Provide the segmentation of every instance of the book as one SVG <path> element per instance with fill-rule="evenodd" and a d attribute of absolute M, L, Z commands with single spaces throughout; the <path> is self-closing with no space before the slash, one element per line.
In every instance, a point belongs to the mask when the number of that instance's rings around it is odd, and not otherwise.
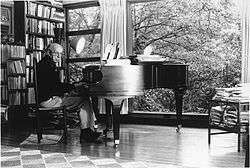
<path fill-rule="evenodd" d="M 28 104 L 34 104 L 35 102 L 35 92 L 34 88 L 28 88 Z"/>
<path fill-rule="evenodd" d="M 37 16 L 39 17 L 43 17 L 43 10 L 44 6 L 39 4 L 37 6 Z"/>
<path fill-rule="evenodd" d="M 10 46 L 8 45 L 1 44 L 1 61 L 2 63 L 6 63 L 8 59 L 10 56 L 10 54 L 9 49 L 10 51 Z"/>
<path fill-rule="evenodd" d="M 8 72 L 11 74 L 16 73 L 16 71 L 15 67 L 14 62 L 10 62 L 8 66 Z"/>
<path fill-rule="evenodd" d="M 30 80 L 29 73 L 30 75 L 29 71 L 30 73 L 30 68 L 26 68 L 26 82 L 29 83 L 30 83 Z"/>
<path fill-rule="evenodd" d="M 9 93 L 9 105 L 20 105 L 21 103 L 20 93 L 16 91 L 17 92 L 11 93 Z"/>
<path fill-rule="evenodd" d="M 37 4 L 30 2 L 28 2 L 27 7 L 27 14 L 34 16 L 38 15 L 37 14 L 36 10 L 37 12 Z"/>
<path fill-rule="evenodd" d="M 14 61 L 14 64 L 16 69 L 16 73 L 24 73 L 24 66 L 22 64 L 25 62 L 21 61 L 23 62 L 19 61 Z"/>

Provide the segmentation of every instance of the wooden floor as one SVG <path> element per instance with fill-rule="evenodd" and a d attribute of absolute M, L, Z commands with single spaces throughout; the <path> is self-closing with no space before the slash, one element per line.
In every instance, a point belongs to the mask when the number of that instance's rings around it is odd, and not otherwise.
<path fill-rule="evenodd" d="M 52 152 L 59 152 L 68 153 L 76 155 L 86 155 L 91 157 L 112 158 L 123 160 L 145 161 L 175 165 L 182 167 L 244 167 L 245 151 L 237 152 L 237 138 L 236 134 L 231 134 L 213 135 L 210 147 L 208 146 L 207 137 L 207 129 L 201 128 L 182 128 L 181 133 L 176 133 L 175 127 L 161 126 L 139 125 L 125 124 L 121 125 L 120 144 L 118 149 L 114 149 L 112 140 L 106 143 L 98 144 L 92 144 L 88 143 L 82 144 L 79 143 L 79 129 L 69 129 L 68 145 L 61 144 L 37 146 L 26 146 L 29 148 L 44 150 Z M 1 141 L 2 146 L 7 146 L 20 147 L 20 143 L 26 139 L 30 134 L 30 132 L 26 130 L 3 130 L 2 128 Z M 108 137 L 112 137 L 111 133 Z"/>

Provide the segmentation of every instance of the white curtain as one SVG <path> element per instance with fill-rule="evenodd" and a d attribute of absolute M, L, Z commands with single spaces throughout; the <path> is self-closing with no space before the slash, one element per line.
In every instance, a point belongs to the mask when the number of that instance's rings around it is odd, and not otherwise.
<path fill-rule="evenodd" d="M 242 30 L 242 83 L 250 83 L 250 1 L 248 0 L 240 0 L 241 18 L 242 16 L 241 21 Z"/>
<path fill-rule="evenodd" d="M 108 45 L 106 44 L 119 43 L 119 53 L 117 57 L 117 58 L 126 57 L 127 57 L 132 54 L 132 33 L 133 35 L 132 26 L 132 21 L 129 7 L 128 2 L 127 0 L 99 0 L 101 9 L 102 32 L 101 53 L 104 54 L 105 48 Z M 127 114 L 128 112 L 128 100 L 125 100 L 123 106 L 121 113 L 122 114 Z M 105 104 L 103 99 L 102 98 L 99 102 L 100 112 L 101 113 L 105 112 Z"/>
<path fill-rule="evenodd" d="M 132 27 L 131 16 L 128 3 L 127 0 L 100 0 L 102 27 L 102 55 L 104 52 L 105 48 L 107 44 L 115 43 L 119 43 L 120 56 L 123 57 L 129 56 L 132 52 Z"/>

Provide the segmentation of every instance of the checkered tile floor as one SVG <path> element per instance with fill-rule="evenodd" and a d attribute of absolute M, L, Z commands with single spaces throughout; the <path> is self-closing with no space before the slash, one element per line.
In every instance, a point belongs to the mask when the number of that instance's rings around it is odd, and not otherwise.
<path fill-rule="evenodd" d="M 22 148 L 2 149 L 1 154 L 1 167 L 4 168 L 61 168 L 149 168 L 153 167 L 155 168 L 178 167 L 174 165 L 168 165 L 152 163 L 139 161 L 131 161 L 121 162 L 111 158 L 93 158 L 86 156 L 75 156 L 70 154 L 60 153 L 50 153 L 47 151 L 20 149 Z"/>

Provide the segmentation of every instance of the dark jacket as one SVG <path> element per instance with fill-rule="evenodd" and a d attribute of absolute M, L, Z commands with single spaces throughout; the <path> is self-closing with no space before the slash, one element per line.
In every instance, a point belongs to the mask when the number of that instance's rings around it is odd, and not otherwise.
<path fill-rule="evenodd" d="M 66 92 L 68 92 L 74 88 L 75 87 L 71 84 L 63 83 L 60 82 L 59 73 L 56 69 L 56 65 L 51 57 L 47 56 L 45 56 L 37 65 L 37 69 L 38 95 L 38 99 L 39 103 L 40 103 L 49 99 L 54 96 L 64 96 L 62 95 Z"/>

